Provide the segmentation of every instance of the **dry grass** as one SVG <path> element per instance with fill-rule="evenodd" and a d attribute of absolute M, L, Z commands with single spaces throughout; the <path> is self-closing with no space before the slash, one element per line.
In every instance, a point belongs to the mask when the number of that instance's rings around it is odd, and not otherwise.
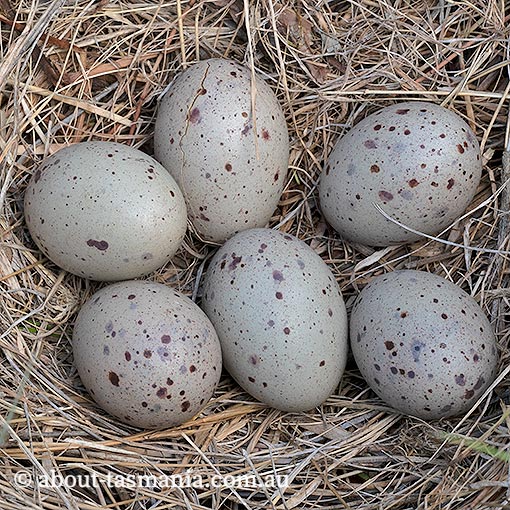
<path fill-rule="evenodd" d="M 232 0 L 104 1 L 22 0 L 13 4 L 0 0 L 0 426 L 0 509 L 97 509 L 305 508 L 425 510 L 510 508 L 508 442 L 510 422 L 508 372 L 508 258 L 493 251 L 510 250 L 508 222 L 509 197 L 501 187 L 510 177 L 506 154 L 501 163 L 508 136 L 510 11 L 503 0 L 430 0 L 248 1 Z M 286 112 L 292 140 L 289 181 L 270 225 L 295 234 L 312 245 L 334 271 L 349 304 L 373 275 L 398 268 L 415 268 L 437 273 L 459 284 L 480 303 L 497 330 L 501 356 L 500 379 L 466 417 L 431 424 L 396 414 L 374 397 L 351 362 L 338 392 L 313 413 L 285 414 L 266 408 L 241 391 L 226 375 L 208 407 L 189 424 L 169 431 L 143 432 L 115 422 L 98 409 L 83 390 L 72 363 L 69 341 L 76 309 L 98 286 L 60 271 L 36 250 L 24 226 L 22 194 L 36 162 L 68 144 L 90 139 L 119 141 L 150 151 L 156 101 L 176 73 L 199 58 L 225 55 L 254 66 L 274 88 Z M 324 222 L 317 207 L 316 183 L 324 159 L 338 136 L 374 109 L 405 98 L 436 100 L 461 114 L 478 133 L 485 160 L 484 175 L 470 214 L 442 237 L 465 248 L 432 240 L 374 253 L 372 249 L 343 243 Z M 290 475 L 288 486 L 278 489 L 195 489 L 114 488 L 99 484 L 94 489 L 17 487 L 13 480 L 16 472 L 76 474 L 179 474 L 189 469 L 200 475 L 276 473 Z M 196 296 L 203 261 L 214 249 L 189 236 L 174 262 L 151 277 Z"/>

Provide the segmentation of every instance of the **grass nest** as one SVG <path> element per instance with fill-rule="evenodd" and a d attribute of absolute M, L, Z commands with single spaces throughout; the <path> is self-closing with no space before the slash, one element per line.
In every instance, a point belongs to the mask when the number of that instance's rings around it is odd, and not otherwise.
<path fill-rule="evenodd" d="M 509 7 L 497 0 L 365 0 L 277 1 L 207 0 L 128 1 L 0 0 L 0 509 L 44 509 L 268 509 L 470 509 L 509 508 L 509 357 L 508 304 L 509 196 L 504 186 L 508 183 Z M 115 421 L 95 405 L 82 386 L 73 365 L 70 344 L 73 321 L 81 304 L 101 285 L 65 273 L 41 255 L 27 233 L 22 210 L 23 192 L 36 164 L 65 145 L 91 139 L 117 141 L 151 152 L 156 103 L 174 76 L 198 59 L 227 56 L 255 68 L 276 92 L 287 117 L 292 147 L 287 185 L 269 226 L 294 234 L 309 244 L 327 262 L 342 288 L 348 308 L 364 285 L 376 275 L 400 268 L 413 268 L 436 273 L 456 283 L 477 300 L 496 329 L 500 354 L 499 378 L 465 417 L 428 423 L 395 413 L 372 393 L 351 360 L 339 389 L 321 407 L 306 413 L 281 413 L 256 402 L 225 374 L 210 404 L 190 422 L 169 430 L 141 431 Z M 484 165 L 483 179 L 467 215 L 436 240 L 425 239 L 412 245 L 378 250 L 346 243 L 325 223 L 317 204 L 317 182 L 324 160 L 337 138 L 368 114 L 395 101 L 428 99 L 456 111 L 471 125 L 481 143 Z M 199 288 L 202 262 L 216 249 L 189 234 L 174 261 L 149 277 L 195 297 Z M 186 475 L 223 478 L 223 486 L 112 486 L 107 477 Z M 270 474 L 284 476 L 283 484 L 228 486 L 225 476 L 246 476 L 261 480 Z M 98 482 L 88 487 L 43 483 L 52 477 L 82 474 Z M 18 473 L 33 478 L 25 484 Z"/>

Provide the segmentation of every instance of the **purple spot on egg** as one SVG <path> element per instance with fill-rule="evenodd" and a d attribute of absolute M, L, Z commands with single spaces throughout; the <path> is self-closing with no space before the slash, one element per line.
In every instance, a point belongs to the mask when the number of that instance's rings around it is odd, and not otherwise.
<path fill-rule="evenodd" d="M 89 239 L 86 244 L 90 247 L 94 247 L 99 250 L 103 251 L 107 250 L 109 246 L 108 242 L 104 240 L 100 241 Z"/>
<path fill-rule="evenodd" d="M 189 122 L 192 124 L 196 124 L 200 123 L 202 119 L 201 116 L 200 111 L 197 107 L 193 108 L 189 114 Z"/>
<path fill-rule="evenodd" d="M 466 390 L 464 394 L 464 399 L 468 400 L 473 398 L 475 392 L 473 391 L 475 390 Z"/>
<path fill-rule="evenodd" d="M 475 390 L 479 390 L 485 383 L 486 382 L 483 376 L 479 376 L 476 383 L 473 388 Z"/>
<path fill-rule="evenodd" d="M 456 375 L 454 376 L 455 382 L 457 385 L 461 386 L 465 386 L 466 382 L 465 379 L 465 375 L 461 373 L 462 374 Z"/>
<path fill-rule="evenodd" d="M 380 199 L 384 201 L 390 201 L 394 198 L 392 193 L 382 190 L 378 193 Z"/>
<path fill-rule="evenodd" d="M 274 270 L 273 273 L 273 279 L 279 283 L 281 283 L 284 279 L 282 272 L 277 270 Z"/>
<path fill-rule="evenodd" d="M 239 257 L 234 254 L 236 253 L 232 253 L 232 260 L 229 265 L 228 268 L 229 271 L 235 270 L 243 258 L 240 255 Z"/>
<path fill-rule="evenodd" d="M 377 148 L 376 142 L 373 140 L 366 140 L 364 143 L 365 148 L 369 149 L 373 149 Z"/>
<path fill-rule="evenodd" d="M 160 387 L 156 393 L 156 396 L 161 399 L 165 398 L 167 395 L 167 388 L 163 387 Z"/>
<path fill-rule="evenodd" d="M 253 127 L 251 123 L 248 120 L 244 125 L 242 131 L 241 129 L 241 134 L 244 136 L 246 136 L 252 128 Z"/>

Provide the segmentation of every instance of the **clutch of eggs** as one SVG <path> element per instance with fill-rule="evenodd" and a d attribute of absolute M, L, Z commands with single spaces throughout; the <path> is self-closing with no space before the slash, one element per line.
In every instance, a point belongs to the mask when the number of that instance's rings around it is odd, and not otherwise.
<path fill-rule="evenodd" d="M 154 139 L 155 156 L 175 178 L 184 194 L 191 220 L 197 233 L 206 241 L 222 242 L 241 230 L 265 226 L 276 208 L 282 192 L 288 168 L 289 149 L 288 130 L 282 109 L 274 93 L 261 77 L 254 75 L 245 67 L 228 59 L 209 59 L 194 64 L 177 77 L 161 101 L 157 114 Z"/>
<path fill-rule="evenodd" d="M 238 384 L 254 397 L 275 408 L 286 411 L 304 411 L 320 405 L 332 394 L 339 383 L 345 367 L 348 347 L 346 309 L 337 282 L 325 262 L 307 245 L 293 236 L 269 229 L 250 229 L 237 234 L 224 244 L 213 257 L 204 279 L 202 307 L 216 328 L 222 348 L 224 365 Z"/>
<path fill-rule="evenodd" d="M 31 236 L 43 253 L 57 265 L 70 272 L 89 279 L 106 281 L 130 279 L 152 272 L 169 261 L 181 245 L 187 226 L 186 206 L 181 191 L 172 176 L 155 160 L 139 150 L 114 142 L 93 141 L 78 143 L 62 149 L 44 160 L 37 168 L 30 181 L 25 194 L 25 217 Z"/>
<path fill-rule="evenodd" d="M 462 215 L 475 193 L 480 180 L 482 167 L 479 144 L 472 130 L 457 114 L 436 104 L 425 102 L 407 102 L 386 107 L 364 119 L 338 140 L 327 161 L 319 186 L 321 207 L 325 218 L 345 239 L 368 245 L 383 246 L 410 242 L 419 239 L 420 235 L 405 229 L 384 216 L 373 204 L 378 204 L 389 216 L 416 231 L 435 236 Z"/>

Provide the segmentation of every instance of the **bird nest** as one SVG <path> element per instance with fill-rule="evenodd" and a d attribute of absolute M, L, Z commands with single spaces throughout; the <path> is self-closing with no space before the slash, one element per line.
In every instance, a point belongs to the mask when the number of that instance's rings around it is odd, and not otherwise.
<path fill-rule="evenodd" d="M 368 0 L 276 1 L 208 0 L 128 1 L 0 0 L 0 508 L 5 509 L 203 509 L 207 508 L 258 509 L 481 509 L 509 507 L 508 329 L 508 194 L 505 189 L 510 175 L 507 158 L 508 128 L 510 10 L 497 0 Z M 42 255 L 28 235 L 22 209 L 24 190 L 35 166 L 46 156 L 70 144 L 88 140 L 118 141 L 151 153 L 156 103 L 174 76 L 195 61 L 212 57 L 230 57 L 255 69 L 275 91 L 287 116 L 291 145 L 289 172 L 283 196 L 269 226 L 299 236 L 325 260 L 340 284 L 349 310 L 361 289 L 376 275 L 406 267 L 436 273 L 456 283 L 476 299 L 497 331 L 500 360 L 497 380 L 465 416 L 429 423 L 396 413 L 373 394 L 351 360 L 339 388 L 323 405 L 307 413 L 283 413 L 267 407 L 243 392 L 225 372 L 212 400 L 201 413 L 180 427 L 155 431 L 138 430 L 115 420 L 96 406 L 82 386 L 72 361 L 70 338 L 77 309 L 100 285 L 63 272 Z M 432 101 L 454 110 L 471 125 L 481 144 L 484 166 L 482 181 L 467 214 L 438 238 L 380 250 L 346 243 L 325 223 L 317 203 L 317 182 L 323 163 L 337 138 L 370 113 L 393 102 L 416 99 Z M 173 261 L 148 277 L 197 298 L 204 261 L 216 248 L 189 234 Z"/>

